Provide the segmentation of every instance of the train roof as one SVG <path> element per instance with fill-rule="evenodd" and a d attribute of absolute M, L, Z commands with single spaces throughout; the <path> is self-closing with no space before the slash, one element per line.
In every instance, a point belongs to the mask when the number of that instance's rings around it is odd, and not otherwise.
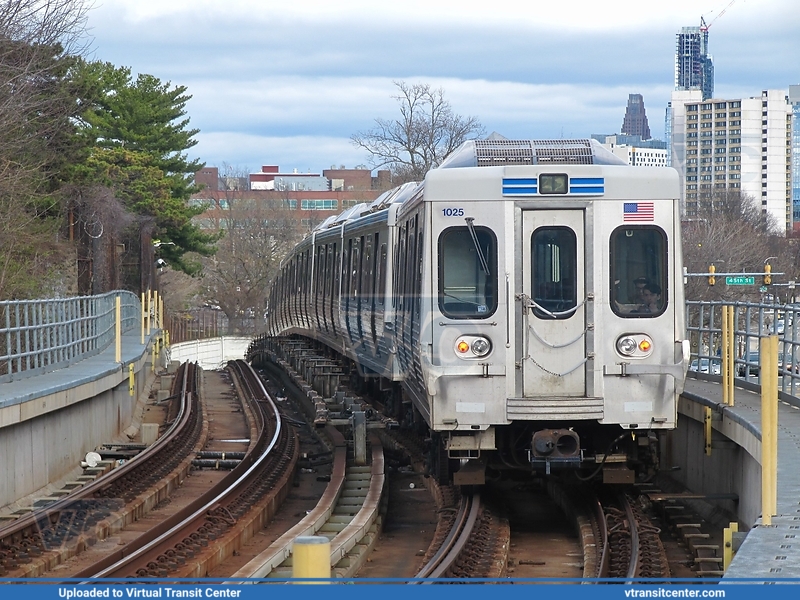
<path fill-rule="evenodd" d="M 437 169 L 443 169 L 490 166 L 534 165 L 627 165 L 627 163 L 602 146 L 598 141 L 591 139 L 538 140 L 509 140 L 497 134 L 482 140 L 467 140 L 446 158 Z M 361 203 L 346 209 L 338 215 L 329 217 L 315 227 L 313 231 L 321 232 L 387 208 L 394 204 L 402 204 L 414 197 L 415 193 L 422 184 L 417 182 L 409 182 L 385 192 L 370 203 Z"/>
<path fill-rule="evenodd" d="M 401 204 L 411 198 L 420 184 L 416 182 L 409 182 L 387 191 L 370 203 L 361 203 L 347 209 L 338 215 L 334 215 L 327 218 L 315 227 L 314 231 L 320 232 L 343 224 L 363 216 L 374 213 L 387 208 L 394 204 Z"/>
<path fill-rule="evenodd" d="M 598 141 L 591 139 L 534 140 L 510 140 L 495 134 L 486 139 L 466 141 L 448 156 L 438 168 L 442 169 L 472 167 L 526 165 L 627 165 L 627 163 L 602 146 Z"/>

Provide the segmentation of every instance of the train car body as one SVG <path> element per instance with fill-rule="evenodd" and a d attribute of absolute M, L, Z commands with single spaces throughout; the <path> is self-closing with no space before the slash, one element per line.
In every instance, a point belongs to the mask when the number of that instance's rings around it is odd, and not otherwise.
<path fill-rule="evenodd" d="M 354 362 L 363 376 L 381 380 L 382 389 L 395 389 L 395 409 L 402 422 L 425 423 L 440 458 L 432 460 L 440 473 L 458 469 L 457 483 L 480 483 L 486 470 L 574 471 L 600 473 L 609 481 L 630 482 L 636 473 L 652 473 L 657 461 L 658 432 L 674 428 L 688 360 L 684 320 L 678 175 L 672 168 L 628 167 L 592 140 L 518 141 L 501 139 L 468 141 L 420 184 L 407 184 L 325 223 L 300 244 L 285 262 L 271 293 L 268 325 L 271 336 L 299 335 L 316 340 Z"/>

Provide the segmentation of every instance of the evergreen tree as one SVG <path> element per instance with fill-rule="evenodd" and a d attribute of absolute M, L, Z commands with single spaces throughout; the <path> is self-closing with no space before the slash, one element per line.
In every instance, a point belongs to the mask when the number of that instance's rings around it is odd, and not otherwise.
<path fill-rule="evenodd" d="M 141 74 L 134 80 L 128 67 L 118 67 L 102 62 L 83 63 L 75 77 L 86 91 L 79 135 L 92 148 L 91 157 L 75 169 L 73 180 L 81 184 L 97 184 L 109 187 L 130 211 L 140 216 L 153 217 L 156 228 L 153 234 L 166 243 L 161 255 L 175 267 L 189 273 L 196 272 L 200 267 L 183 259 L 185 252 L 196 252 L 204 255 L 213 254 L 216 237 L 203 234 L 191 221 L 192 217 L 202 212 L 202 207 L 189 207 L 186 200 L 199 189 L 193 185 L 193 174 L 204 166 L 198 160 L 189 160 L 185 152 L 198 143 L 193 139 L 198 130 L 188 128 L 189 122 L 185 108 L 191 96 L 187 95 L 185 86 L 172 86 L 151 75 Z"/>

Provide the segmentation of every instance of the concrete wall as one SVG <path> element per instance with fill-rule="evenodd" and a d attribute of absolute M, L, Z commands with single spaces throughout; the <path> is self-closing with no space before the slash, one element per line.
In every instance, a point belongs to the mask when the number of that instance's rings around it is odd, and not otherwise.
<path fill-rule="evenodd" d="M 667 469 L 676 468 L 669 475 L 694 492 L 705 494 L 738 494 L 738 502 L 727 500 L 709 500 L 730 515 L 737 515 L 740 522 L 750 529 L 755 524 L 761 513 L 761 495 L 760 434 L 747 424 L 733 415 L 722 405 L 685 394 L 680 399 L 678 427 L 666 437 L 662 455 L 663 466 Z M 712 447 L 710 456 L 705 454 L 704 417 L 704 406 L 712 407 Z"/>
<path fill-rule="evenodd" d="M 139 356 L 109 373 L 106 362 L 100 356 L 88 360 L 97 364 L 96 379 L 90 376 L 92 364 L 80 364 L 21 382 L 28 387 L 24 401 L 13 403 L 13 398 L 3 407 L 5 417 L 0 425 L 0 507 L 4 507 L 41 491 L 52 482 L 57 482 L 79 469 L 86 452 L 93 450 L 100 444 L 126 438 L 123 433 L 131 426 L 138 427 L 155 375 L 152 369 L 151 357 L 146 346 Z M 135 376 L 134 396 L 130 396 L 127 364 L 133 364 Z M 81 382 L 62 390 L 64 382 L 69 382 L 73 373 L 81 373 Z M 49 388 L 46 381 L 53 378 L 61 379 L 56 390 Z M 42 384 L 38 391 L 32 388 L 38 381 Z"/>
<path fill-rule="evenodd" d="M 237 337 L 228 336 L 222 337 L 183 342 L 170 346 L 170 359 L 179 362 L 197 362 L 204 370 L 214 370 L 223 368 L 228 361 L 244 358 L 245 353 L 252 339 L 248 337 Z"/>

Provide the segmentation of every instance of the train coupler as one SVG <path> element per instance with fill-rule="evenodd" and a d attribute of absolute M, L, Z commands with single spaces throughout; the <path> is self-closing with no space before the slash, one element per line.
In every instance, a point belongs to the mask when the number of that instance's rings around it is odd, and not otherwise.
<path fill-rule="evenodd" d="M 543 430 L 535 432 L 532 437 L 530 456 L 530 462 L 533 468 L 537 470 L 544 468 L 546 474 L 549 475 L 552 467 L 561 468 L 580 468 L 583 458 L 580 446 L 580 439 L 577 433 L 569 429 L 559 429 L 557 430 Z"/>

